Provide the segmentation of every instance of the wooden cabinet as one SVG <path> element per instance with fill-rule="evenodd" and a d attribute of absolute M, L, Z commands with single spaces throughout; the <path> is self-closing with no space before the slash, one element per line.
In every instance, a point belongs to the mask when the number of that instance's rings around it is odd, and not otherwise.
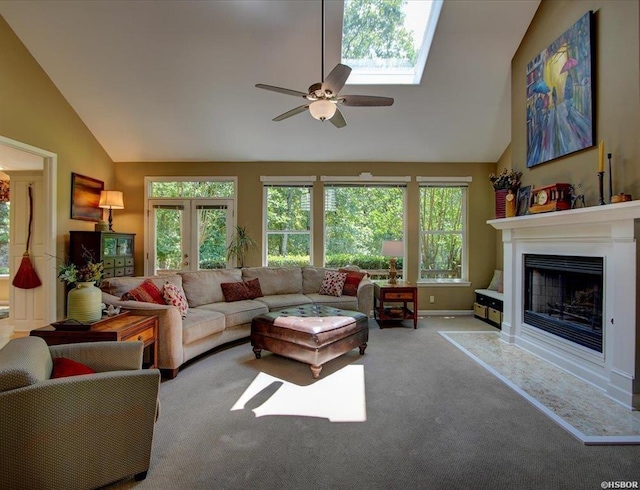
<path fill-rule="evenodd" d="M 94 231 L 70 231 L 70 246 L 69 257 L 70 261 L 80 268 L 90 260 L 97 262 L 102 261 L 104 265 L 103 278 L 126 276 L 134 276 L 134 244 L 135 234 Z"/>
<path fill-rule="evenodd" d="M 476 300 L 474 304 L 474 316 L 498 328 L 501 328 L 502 317 L 503 313 L 503 294 L 492 290 L 488 290 L 475 290 Z"/>

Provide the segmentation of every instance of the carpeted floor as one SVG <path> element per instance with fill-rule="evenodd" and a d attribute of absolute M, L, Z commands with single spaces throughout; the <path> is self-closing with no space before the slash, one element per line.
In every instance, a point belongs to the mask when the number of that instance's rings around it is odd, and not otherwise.
<path fill-rule="evenodd" d="M 497 331 L 472 317 L 420 319 L 417 331 L 408 322 L 401 326 L 382 329 L 371 319 L 369 345 L 363 357 L 356 349 L 324 366 L 321 380 L 313 381 L 307 365 L 266 353 L 257 361 L 248 342 L 200 358 L 182 369 L 176 379 L 161 383 L 162 414 L 156 425 L 151 465 L 146 481 L 136 483 L 131 480 L 116 483 L 108 488 L 171 489 L 364 489 L 412 488 L 423 489 L 579 489 L 600 488 L 603 481 L 640 481 L 640 446 L 586 446 L 440 335 L 438 331 Z M 359 371 L 364 379 L 364 421 L 332 422 L 327 418 L 296 415 L 269 415 L 266 405 L 284 387 L 303 389 L 329 380 L 345 366 L 359 367 L 349 379 L 359 391 Z M 260 376 L 261 380 L 255 390 L 248 390 Z M 322 397 L 310 405 L 323 405 Z"/>
<path fill-rule="evenodd" d="M 520 348 L 500 341 L 498 332 L 439 332 L 446 338 L 481 365 L 487 369 L 527 399 L 557 423 L 586 444 L 640 444 L 640 412 L 628 410 L 604 395 L 601 391 L 588 383 Z"/>

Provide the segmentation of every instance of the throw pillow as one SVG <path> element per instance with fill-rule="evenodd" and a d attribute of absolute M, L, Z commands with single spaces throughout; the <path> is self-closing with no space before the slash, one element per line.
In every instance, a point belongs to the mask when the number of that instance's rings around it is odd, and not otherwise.
<path fill-rule="evenodd" d="M 345 273 L 347 274 L 344 286 L 343 285 L 342 295 L 356 296 L 358 287 L 361 281 L 367 274 L 363 272 L 354 271 L 340 268 L 338 272 Z"/>
<path fill-rule="evenodd" d="M 261 289 L 260 283 L 258 278 L 254 278 L 244 283 L 249 291 L 250 299 L 253 299 L 264 296 Z"/>
<path fill-rule="evenodd" d="M 499 286 L 502 282 L 502 271 L 500 270 L 495 270 L 494 273 L 493 277 L 487 289 L 497 291 L 499 288 Z"/>
<path fill-rule="evenodd" d="M 60 358 L 53 358 L 53 369 L 51 375 L 51 379 L 72 376 L 96 373 L 93 369 L 81 363 L 71 359 L 59 357 Z"/>
<path fill-rule="evenodd" d="M 324 295 L 329 295 L 338 297 L 341 296 L 344 284 L 345 284 L 347 273 L 331 271 L 326 271 L 324 277 L 319 293 L 319 294 Z"/>
<path fill-rule="evenodd" d="M 226 302 L 233 302 L 243 300 L 252 299 L 251 294 L 245 282 L 231 282 L 229 283 L 221 283 L 220 285 Z"/>
<path fill-rule="evenodd" d="M 168 305 L 172 305 L 178 308 L 183 318 L 185 318 L 189 307 L 187 300 L 183 291 L 180 287 L 167 281 L 164 286 L 163 290 L 163 294 L 164 300 Z"/>
<path fill-rule="evenodd" d="M 155 284 L 151 280 L 147 279 L 137 287 L 129 291 L 122 296 L 121 300 L 131 300 L 165 305 L 166 304 L 161 292 Z"/>

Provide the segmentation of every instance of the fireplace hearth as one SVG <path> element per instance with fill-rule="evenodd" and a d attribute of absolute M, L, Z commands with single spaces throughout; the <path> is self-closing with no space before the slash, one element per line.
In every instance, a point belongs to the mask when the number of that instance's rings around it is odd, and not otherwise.
<path fill-rule="evenodd" d="M 603 257 L 564 256 L 533 254 L 524 254 L 524 291 L 525 295 L 524 310 L 524 323 L 600 353 L 603 353 Z"/>

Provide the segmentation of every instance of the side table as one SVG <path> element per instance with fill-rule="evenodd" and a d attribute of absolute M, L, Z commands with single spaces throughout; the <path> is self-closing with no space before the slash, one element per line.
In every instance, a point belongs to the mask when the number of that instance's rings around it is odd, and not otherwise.
<path fill-rule="evenodd" d="M 149 368 L 157 368 L 158 350 L 158 318 L 154 316 L 144 316 L 134 315 L 127 311 L 112 317 L 108 317 L 86 326 L 79 325 L 75 326 L 65 325 L 61 322 L 36 329 L 31 331 L 29 335 L 42 337 L 48 345 L 55 345 L 75 343 L 105 341 L 143 341 L 145 351 L 142 367 Z"/>
<path fill-rule="evenodd" d="M 395 284 L 391 284 L 387 282 L 374 282 L 374 317 L 380 324 L 385 321 L 395 321 L 409 319 L 413 319 L 415 330 L 417 327 L 417 321 L 418 317 L 417 312 L 417 286 L 404 282 L 399 282 Z M 407 304 L 412 302 L 411 309 Z M 394 303 L 397 305 L 389 305 L 389 303 Z M 400 302 L 403 306 L 398 306 Z"/>

